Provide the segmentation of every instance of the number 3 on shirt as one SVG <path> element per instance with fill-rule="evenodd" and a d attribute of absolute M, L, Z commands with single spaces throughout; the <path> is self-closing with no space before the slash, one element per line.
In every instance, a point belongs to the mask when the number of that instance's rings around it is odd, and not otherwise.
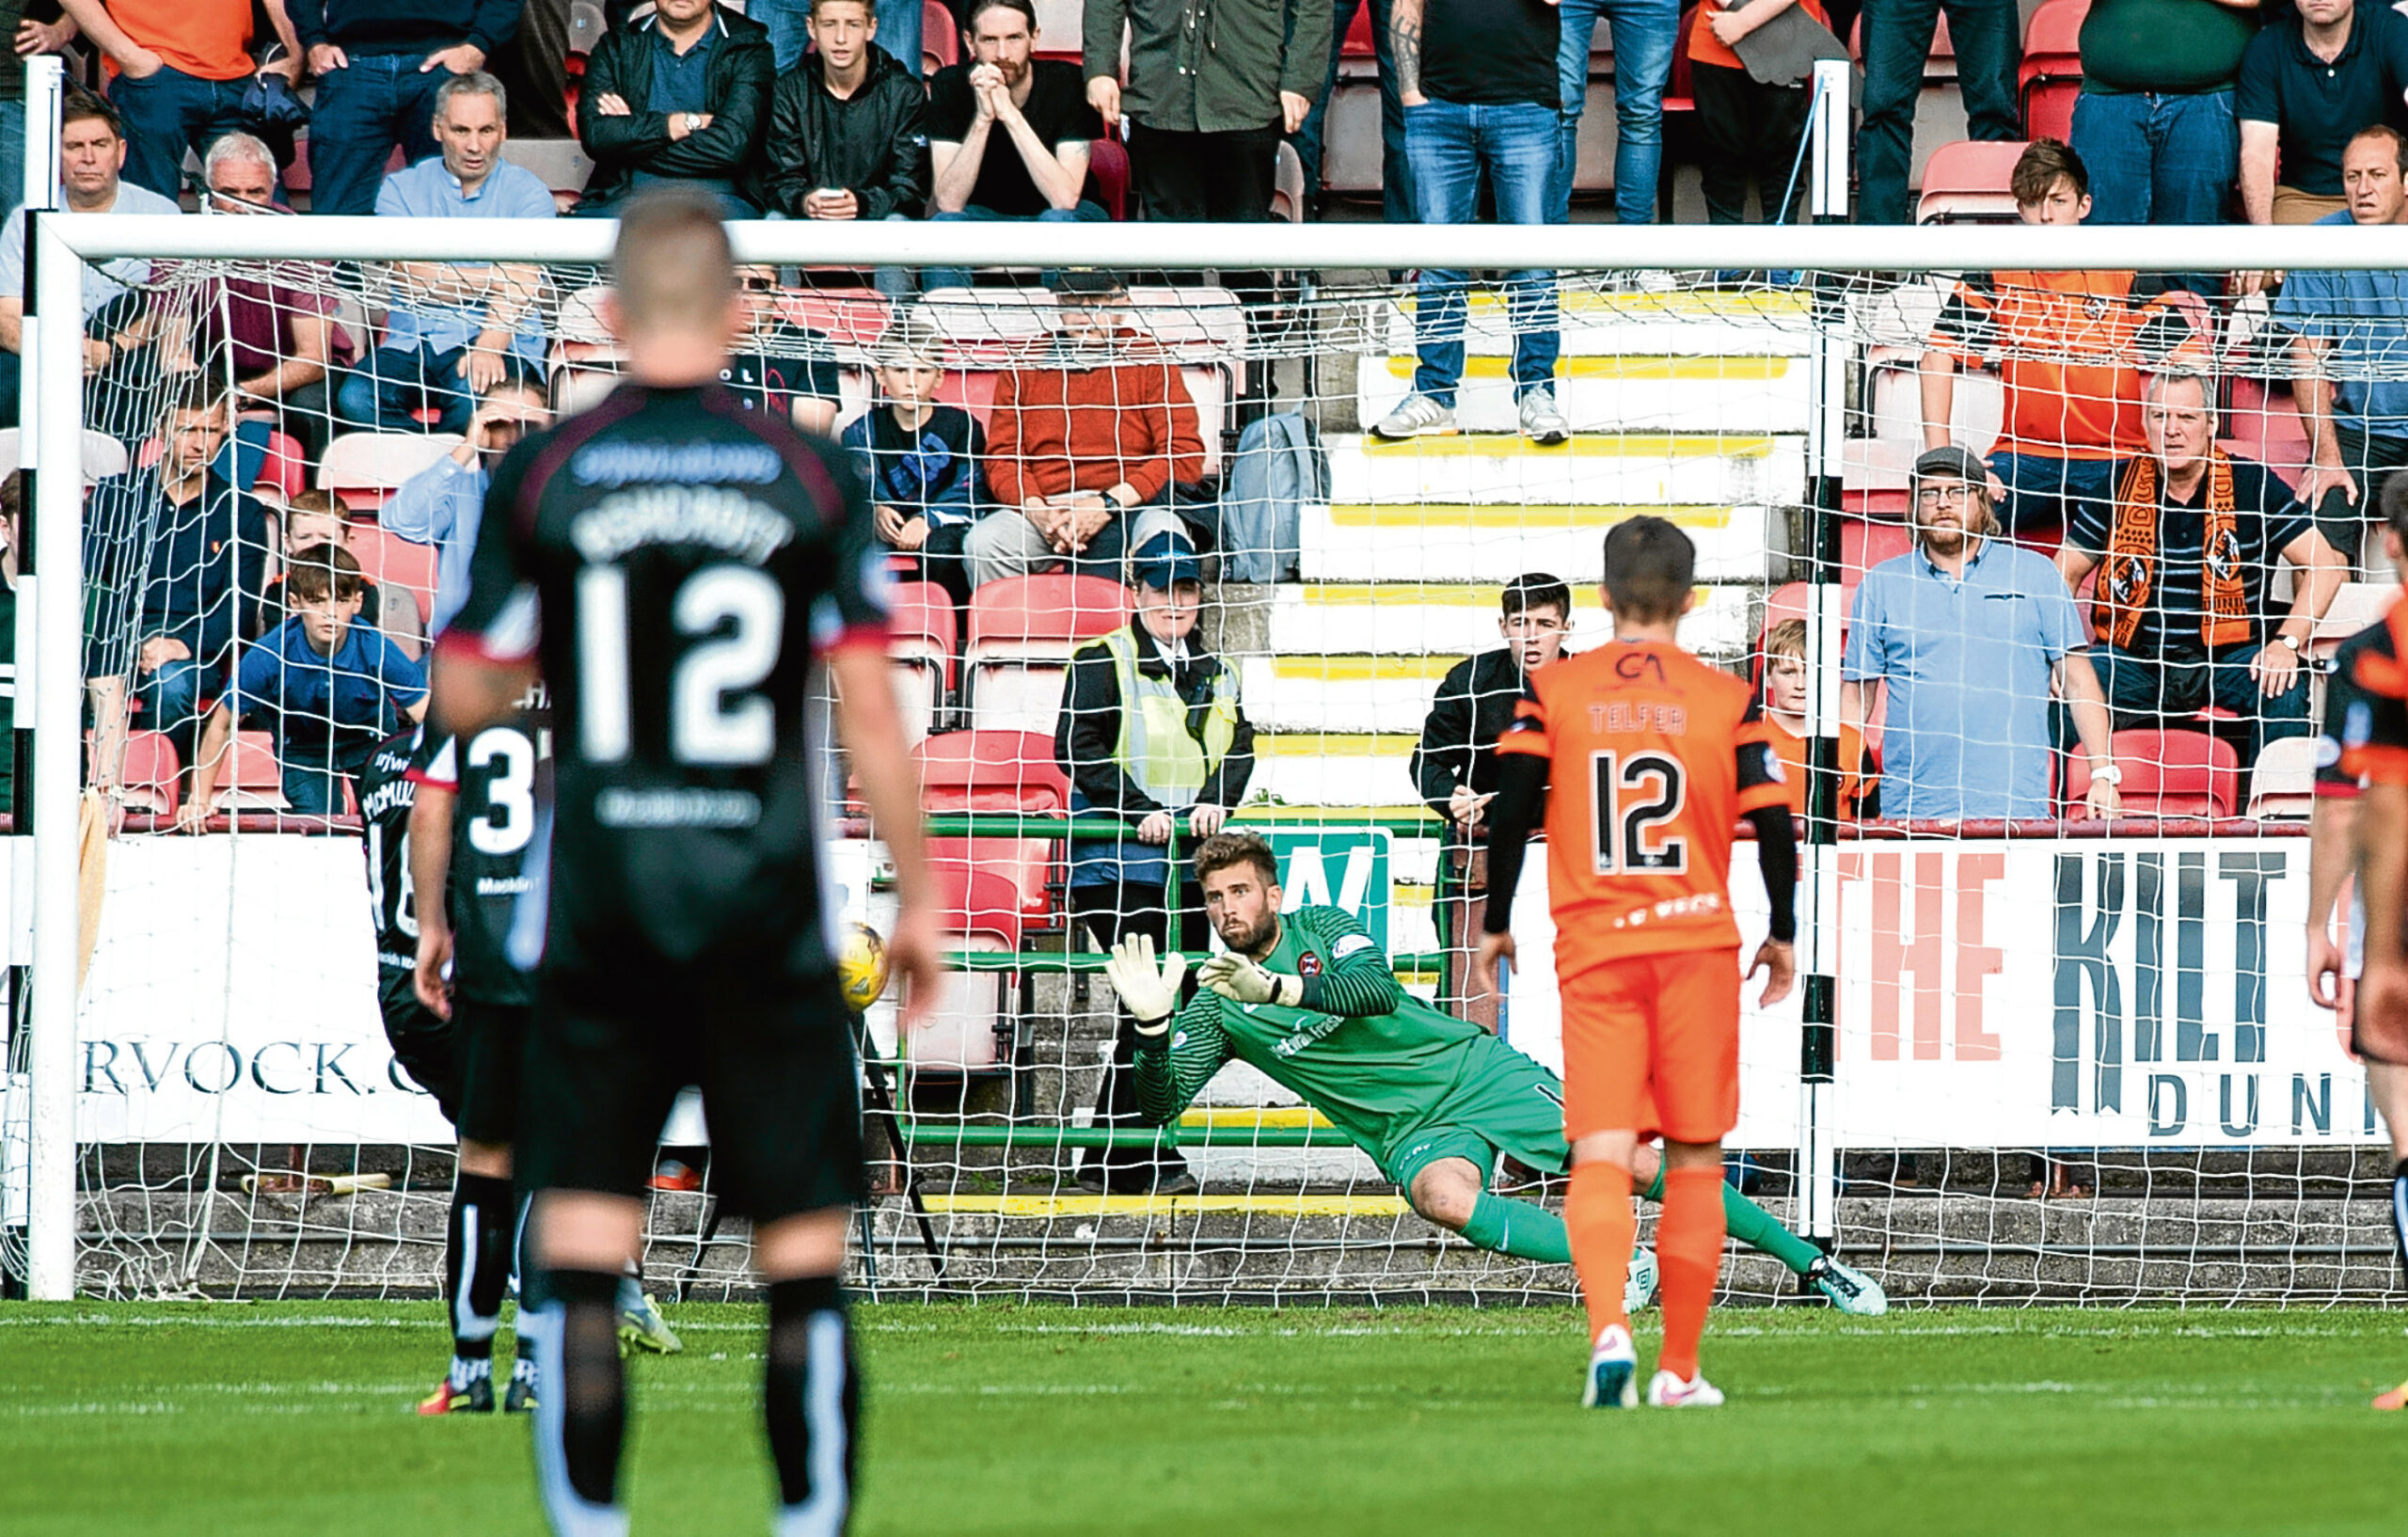
<path fill-rule="evenodd" d="M 1685 874 L 1688 848 L 1686 838 L 1656 835 L 1656 829 L 1678 818 L 1685 805 L 1686 775 L 1680 761 L 1661 752 L 1642 751 L 1624 756 L 1611 750 L 1592 753 L 1591 821 L 1595 832 L 1594 870 L 1599 876 L 1630 873 Z"/>
<path fill-rule="evenodd" d="M 774 578 L 752 568 L 720 563 L 695 572 L 681 583 L 671 605 L 672 622 L 681 635 L 709 637 L 687 647 L 672 673 L 670 714 L 670 751 L 679 764 L 711 767 L 752 766 L 768 762 L 775 746 L 775 705 L 754 691 L 779 661 L 784 624 L 784 594 Z M 603 764 L 626 759 L 631 745 L 626 581 L 623 567 L 597 564 L 581 570 L 578 577 L 578 661 L 582 689 L 580 744 L 587 760 Z M 727 634 L 711 633 L 733 623 Z"/>

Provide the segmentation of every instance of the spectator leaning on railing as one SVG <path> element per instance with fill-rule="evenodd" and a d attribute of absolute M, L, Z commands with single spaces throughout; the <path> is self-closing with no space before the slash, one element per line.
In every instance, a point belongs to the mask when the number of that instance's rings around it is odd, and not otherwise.
<path fill-rule="evenodd" d="M 149 359 L 150 322 L 139 286 L 150 282 L 152 263 L 142 258 L 122 258 L 86 266 L 83 280 L 87 425 L 103 431 L 131 432 L 148 424 L 116 420 L 118 401 L 135 402 L 155 374 Z M 60 182 L 67 209 L 78 213 L 174 214 L 182 213 L 176 201 L 119 179 L 128 148 L 115 109 L 91 93 L 71 87 L 65 94 L 60 136 Z M 26 230 L 22 207 L 0 229 L 0 399 L 8 424 L 16 423 L 22 365 Z"/>
<path fill-rule="evenodd" d="M 578 108 L 578 136 L 595 165 L 576 211 L 580 215 L 612 214 L 626 196 L 647 185 L 673 181 L 706 187 L 728 200 L 731 217 L 758 218 L 752 177 L 776 81 L 767 28 L 709 0 L 658 0 L 653 14 L 630 27 L 611 29 L 597 41 L 587 64 Z"/>
<path fill-rule="evenodd" d="M 1057 295 L 1061 319 L 1049 365 L 1018 367 L 999 380 L 990 419 L 986 481 L 998 510 L 982 518 L 964 542 L 974 585 L 1062 566 L 1120 579 L 1123 553 L 1161 531 L 1184 531 L 1185 524 L 1169 507 L 1174 484 L 1200 479 L 1204 456 L 1196 411 L 1175 361 L 1124 322 L 1126 285 L 1113 273 L 1080 269 L 1061 275 Z"/>
<path fill-rule="evenodd" d="M 415 429 L 414 410 L 432 405 L 439 431 L 462 431 L 478 398 L 512 371 L 541 371 L 545 341 L 536 305 L 543 282 L 540 268 L 517 263 L 469 264 L 415 261 L 389 264 L 392 293 L 383 343 L 337 388 L 337 407 L 345 420 L 363 428 Z M 548 188 L 534 173 L 502 159 L 507 98 L 498 79 L 479 72 L 451 77 L 436 90 L 434 125 L 441 154 L 388 176 L 375 200 L 379 218 L 549 218 L 557 212 Z"/>
<path fill-rule="evenodd" d="M 2271 21 L 2250 41 L 2243 54 L 2236 90 L 2236 111 L 2240 120 L 2240 185 L 2244 216 L 2252 224 L 2308 224 L 2346 211 L 2341 157 L 2353 134 L 2372 124 L 2408 127 L 2408 20 L 2379 0 L 2298 0 L 2298 10 Z"/>
<path fill-rule="evenodd" d="M 2053 817 L 2052 771 L 2056 750 L 2051 697 L 2064 703 L 2093 772 L 2087 808 L 2093 816 L 2112 816 L 2118 804 L 2108 717 L 2085 648 L 2087 642 L 2069 587 L 2046 558 L 1998 536 L 1991 514 L 1988 469 L 1970 452 L 1949 445 L 1920 455 L 1911 483 L 1915 549 L 1873 566 L 1858 589 L 1845 642 L 1841 706 L 1842 734 L 1863 731 L 1877 685 L 1889 689 L 1878 802 L 1883 817 L 1918 820 Z"/>
<path fill-rule="evenodd" d="M 518 0 L 286 0 L 316 86 L 309 134 L 311 211 L 324 214 L 366 214 L 378 211 L 379 188 L 390 152 L 398 146 L 412 166 L 436 153 L 439 146 L 430 125 L 437 111 L 436 93 L 448 81 L 483 71 L 490 55 L 515 34 L 522 7 Z"/>
<path fill-rule="evenodd" d="M 430 615 L 429 633 L 438 636 L 467 599 L 473 551 L 493 469 L 525 434 L 550 426 L 551 415 L 542 385 L 531 376 L 505 376 L 485 391 L 467 424 L 462 443 L 400 485 L 377 516 L 382 531 L 403 540 L 437 547 L 436 586 Z"/>
<path fill-rule="evenodd" d="M 2233 91 L 2244 50 L 2257 30 L 2258 0 L 2093 0 L 2080 31 L 2083 81 L 2073 119 L 2071 142 L 2090 172 L 2095 203 L 2090 222 L 2104 224 L 2208 225 L 2223 222 L 2238 171 L 2239 139 Z"/>
<path fill-rule="evenodd" d="M 2104 503 L 2111 496 L 2115 460 L 2142 452 L 2140 365 L 2162 361 L 2191 340 L 2193 327 L 2182 311 L 2164 301 L 2169 287 L 2163 276 L 2114 269 L 1969 274 L 1946 300 L 1919 365 L 1924 446 L 1934 449 L 1950 443 L 1957 369 L 1993 361 L 2005 389 L 2003 431 L 1988 460 L 1993 508 L 2004 531 L 2063 526 L 2075 503 Z M 2085 167 L 2078 156 L 2056 140 L 2031 143 L 2015 166 L 2011 184 L 2022 223 L 2055 228 L 2078 226 L 2091 206 Z"/>
<path fill-rule="evenodd" d="M 2273 325 L 2289 335 L 2294 366 L 2293 401 L 2309 442 L 2308 463 L 2296 485 L 2299 500 L 2313 510 L 2324 539 L 2348 562 L 2360 560 L 2366 523 L 2379 515 L 2384 484 L 2408 462 L 2408 274 L 2397 269 L 2296 270 L 2289 273 L 2273 305 Z M 2342 174 L 2349 208 L 2319 222 L 2381 227 L 2408 223 L 2408 136 L 2386 125 L 2361 130 L 2343 151 Z"/>
<path fill-rule="evenodd" d="M 105 52 L 117 72 L 108 91 L 125 126 L 130 148 L 124 172 L 128 181 L 172 199 L 182 192 L 182 159 L 187 149 L 198 154 L 223 135 L 245 127 L 244 99 L 258 67 L 251 58 L 253 0 L 60 0 L 87 40 Z M 301 47 L 282 0 L 268 0 L 263 8 L 288 55 L 269 68 L 298 83 Z"/>
<path fill-rule="evenodd" d="M 2147 453 L 2118 464 L 2112 503 L 2080 507 L 2069 519 L 2056 563 L 2070 589 L 2098 572 L 2093 607 L 2096 664 L 2117 727 L 2183 725 L 2212 705 L 2241 718 L 2237 742 L 2251 762 L 2267 742 L 2307 733 L 2310 691 L 2301 652 L 2346 578 L 2346 567 L 2282 483 L 2263 465 L 2228 455 L 2214 444 L 2212 391 L 2201 374 L 2169 371 L 2147 381 L 2143 417 Z M 2276 557 L 2292 565 L 2294 596 L 2279 620 L 2272 611 L 2271 589 Z"/>

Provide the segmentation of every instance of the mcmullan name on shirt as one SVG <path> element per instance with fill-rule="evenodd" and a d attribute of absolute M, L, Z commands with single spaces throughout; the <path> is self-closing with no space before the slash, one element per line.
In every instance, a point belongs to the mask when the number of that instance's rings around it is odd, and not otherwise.
<path fill-rule="evenodd" d="M 590 563 L 607 563 L 642 546 L 699 544 L 714 547 L 756 565 L 795 536 L 791 521 L 772 508 L 738 491 L 717 486 L 648 486 L 611 495 L 573 519 L 569 535 L 582 557 Z"/>

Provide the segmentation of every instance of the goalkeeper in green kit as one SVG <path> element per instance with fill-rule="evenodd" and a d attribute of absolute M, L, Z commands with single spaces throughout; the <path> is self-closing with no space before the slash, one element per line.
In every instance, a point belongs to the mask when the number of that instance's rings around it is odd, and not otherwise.
<path fill-rule="evenodd" d="M 1481 1028 L 1408 994 L 1396 981 L 1387 958 L 1350 914 L 1332 907 L 1306 907 L 1282 915 L 1275 855 L 1253 834 L 1228 832 L 1204 840 L 1194 861 L 1208 916 L 1228 950 L 1199 967 L 1197 993 L 1182 1009 L 1178 1003 L 1187 963 L 1177 952 L 1158 959 L 1150 938 L 1130 938 L 1114 947 L 1105 972 L 1137 1023 L 1135 1084 L 1141 1112 L 1155 1123 L 1170 1123 L 1231 1057 L 1244 1060 L 1317 1108 L 1403 1190 L 1417 1213 L 1485 1249 L 1543 1263 L 1572 1262 L 1564 1220 L 1538 1204 L 1498 1196 L 1486 1188 L 1499 1152 L 1552 1173 L 1567 1167 L 1560 1081 L 1553 1073 Z M 1872 1279 L 1814 1249 L 1726 1183 L 1723 1194 L 1730 1237 L 1780 1260 L 1846 1313 L 1884 1313 L 1887 1296 Z M 1660 1153 L 1641 1144 L 1633 1174 L 1647 1198 L 1660 1198 Z M 1632 1290 L 1640 1302 L 1654 1289 L 1651 1255 L 1632 1268 Z"/>

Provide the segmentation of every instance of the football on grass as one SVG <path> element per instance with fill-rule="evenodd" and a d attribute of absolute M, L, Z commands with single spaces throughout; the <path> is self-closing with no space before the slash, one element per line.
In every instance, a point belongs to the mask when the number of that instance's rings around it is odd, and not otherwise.
<path fill-rule="evenodd" d="M 863 1013 L 878 1001 L 885 990 L 890 973 L 884 942 L 877 930 L 858 920 L 846 925 L 837 963 L 839 986 L 846 1003 L 855 1013 Z"/>

